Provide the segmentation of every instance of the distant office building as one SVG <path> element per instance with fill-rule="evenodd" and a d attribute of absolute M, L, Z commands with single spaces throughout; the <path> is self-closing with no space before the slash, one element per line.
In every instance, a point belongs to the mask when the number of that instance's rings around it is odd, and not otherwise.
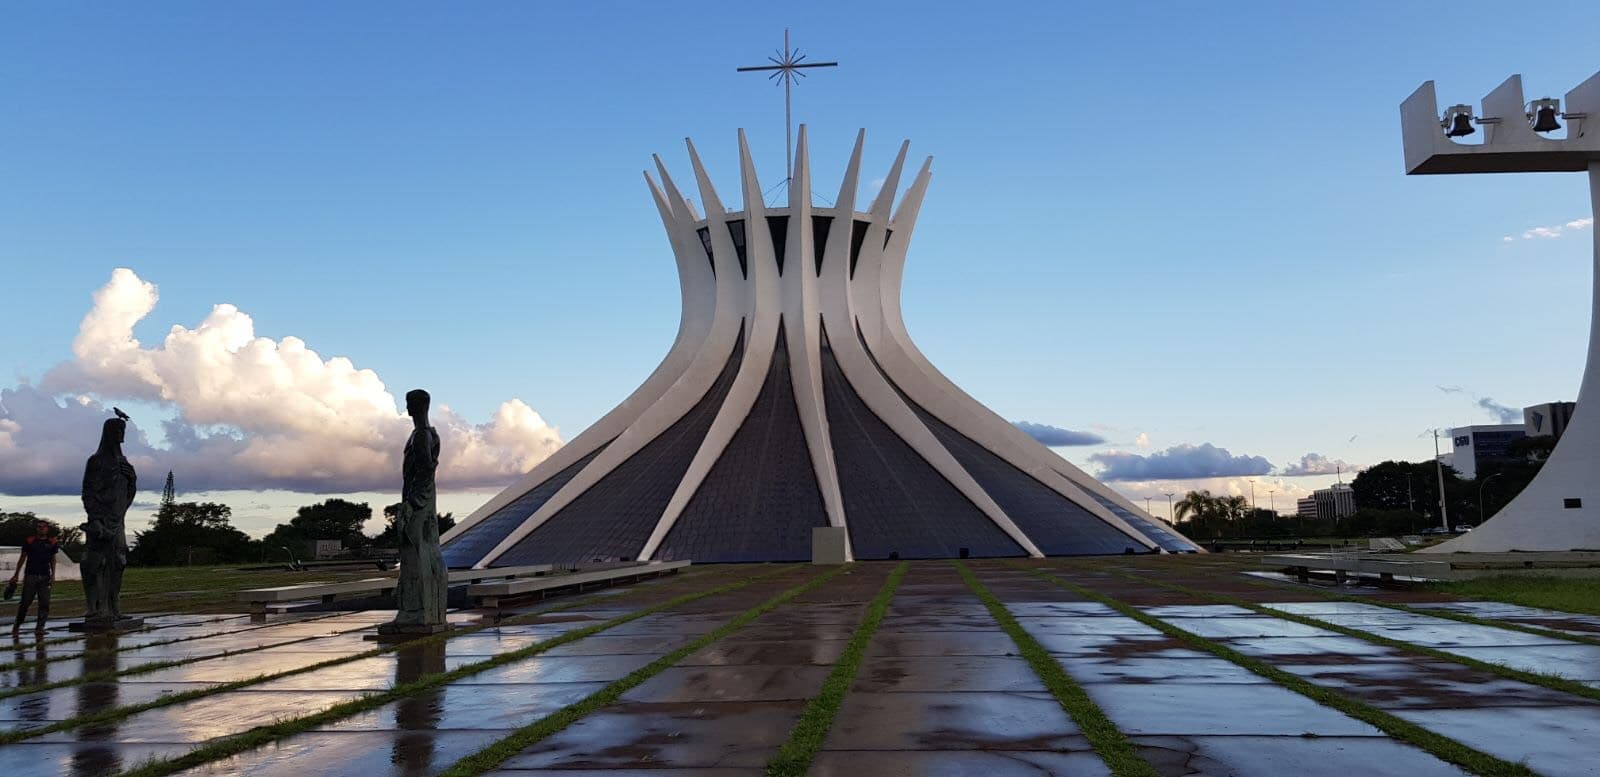
<path fill-rule="evenodd" d="M 1356 512 L 1355 502 L 1352 487 L 1342 483 L 1314 491 L 1312 499 L 1315 511 L 1314 515 L 1319 518 L 1337 520 L 1349 517 Z M 1304 500 L 1301 500 L 1300 511 L 1304 514 Z"/>
<path fill-rule="evenodd" d="M 1297 499 L 1297 518 L 1318 518 L 1317 502 L 1316 497 L 1308 497 Z"/>
<path fill-rule="evenodd" d="M 1450 430 L 1453 445 L 1451 453 L 1441 455 L 1440 460 L 1453 467 L 1463 479 L 1476 479 L 1478 471 L 1488 465 L 1515 463 L 1523 459 L 1510 450 L 1515 441 L 1528 437 L 1528 433 L 1524 424 L 1510 425 L 1480 425 L 1457 428 Z"/>
<path fill-rule="evenodd" d="M 1524 408 L 1524 424 L 1526 435 L 1530 437 L 1549 436 L 1559 440 L 1569 424 L 1575 406 L 1574 402 L 1551 402 Z"/>

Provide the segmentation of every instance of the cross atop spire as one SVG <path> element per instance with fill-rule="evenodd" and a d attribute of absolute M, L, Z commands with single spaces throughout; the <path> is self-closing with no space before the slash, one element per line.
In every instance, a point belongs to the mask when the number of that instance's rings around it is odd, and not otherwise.
<path fill-rule="evenodd" d="M 791 48 L 788 28 L 784 32 L 784 45 L 778 56 L 768 57 L 772 65 L 739 67 L 736 72 L 770 71 L 769 80 L 775 80 L 783 85 L 785 90 L 786 158 L 784 183 L 786 184 L 792 179 L 793 167 L 792 119 L 791 90 L 797 79 L 807 77 L 801 69 L 824 67 L 836 67 L 838 62 L 804 62 L 805 56 L 796 48 Z"/>

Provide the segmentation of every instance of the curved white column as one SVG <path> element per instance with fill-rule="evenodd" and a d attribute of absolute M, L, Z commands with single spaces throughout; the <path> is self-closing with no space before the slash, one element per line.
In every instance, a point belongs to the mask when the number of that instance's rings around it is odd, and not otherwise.
<path fill-rule="evenodd" d="M 713 320 L 715 284 L 712 272 L 697 241 L 685 241 L 685 235 L 692 236 L 695 213 L 657 157 L 656 165 L 666 191 L 658 187 L 647 171 L 644 176 L 669 237 L 679 273 L 682 307 L 678 332 L 668 353 L 641 385 L 618 405 L 581 433 L 441 536 L 441 542 L 448 542 L 521 496 L 619 436 L 643 415 L 687 370 L 704 344 Z"/>
<path fill-rule="evenodd" d="M 491 550 L 477 566 L 489 565 L 684 416 L 710 390 L 730 357 L 743 328 L 747 295 L 743 285 L 732 280 L 742 276 L 727 225 L 731 215 L 723 207 L 690 140 L 686 143 L 706 211 L 715 269 L 715 301 L 710 330 L 685 371 L 609 445 L 527 519 Z M 691 223 L 689 233 L 698 245 L 699 237 Z M 673 245 L 689 242 L 680 236 Z M 699 258 L 704 261 L 704 249 L 699 247 Z"/>
<path fill-rule="evenodd" d="M 849 287 L 850 247 L 854 220 L 867 214 L 856 214 L 853 209 L 864 138 L 864 129 L 858 136 L 841 188 L 824 255 L 821 283 L 822 310 L 833 354 L 847 380 L 869 409 L 920 456 L 1031 556 L 1042 557 L 1042 553 L 944 447 L 883 378 L 859 344 L 850 304 L 851 298 Z"/>
<path fill-rule="evenodd" d="M 1589 550 L 1600 549 L 1600 409 L 1592 405 L 1600 400 L 1600 226 L 1592 230 L 1593 255 L 1592 266 L 1591 328 L 1586 365 L 1573 413 L 1565 432 L 1537 475 L 1517 497 L 1482 525 L 1471 532 L 1422 551 L 1428 553 Z M 1588 166 L 1592 215 L 1600 220 L 1600 161 Z M 1568 500 L 1578 500 L 1573 508 Z"/>
<path fill-rule="evenodd" d="M 744 201 L 744 223 L 747 278 L 727 278 L 729 284 L 741 280 L 746 293 L 746 339 L 744 356 L 734 380 L 706 435 L 638 557 L 643 560 L 651 558 L 747 417 L 766 381 L 774 351 L 781 307 L 778 289 L 777 267 L 760 186 L 749 151 L 744 132 L 740 129 L 741 182 Z"/>

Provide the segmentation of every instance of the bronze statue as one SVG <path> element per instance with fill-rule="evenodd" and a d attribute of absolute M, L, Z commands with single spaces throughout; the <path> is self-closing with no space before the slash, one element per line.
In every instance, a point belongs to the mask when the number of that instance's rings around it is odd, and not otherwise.
<path fill-rule="evenodd" d="M 402 499 L 395 518 L 395 528 L 399 544 L 400 573 L 396 591 L 397 613 L 393 622 L 380 626 L 379 633 L 387 635 L 409 635 L 435 633 L 446 629 L 447 580 L 440 548 L 436 503 L 435 475 L 440 449 L 440 437 L 428 423 L 430 397 L 426 391 L 415 389 L 406 394 L 407 411 L 413 421 L 414 429 L 404 448 Z"/>
<path fill-rule="evenodd" d="M 100 631 L 119 628 L 122 621 L 119 600 L 128 549 L 125 528 L 125 517 L 136 493 L 136 472 L 122 453 L 121 447 L 125 437 L 127 416 L 118 409 L 116 418 L 105 420 L 98 450 L 87 460 L 82 489 L 82 499 L 88 522 L 81 526 L 85 537 L 85 549 L 80 567 L 86 598 L 85 631 Z"/>

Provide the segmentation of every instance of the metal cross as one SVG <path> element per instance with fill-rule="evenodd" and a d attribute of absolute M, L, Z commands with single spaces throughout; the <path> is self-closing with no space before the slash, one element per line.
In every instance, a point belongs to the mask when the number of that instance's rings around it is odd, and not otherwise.
<path fill-rule="evenodd" d="M 767 57 L 773 65 L 741 67 L 737 68 L 737 72 L 773 71 L 768 79 L 776 79 L 784 85 L 785 93 L 786 146 L 786 183 L 791 179 L 793 168 L 791 90 L 797 78 L 803 78 L 807 75 L 800 71 L 805 68 L 836 67 L 838 62 L 826 62 L 804 63 L 805 56 L 796 49 L 790 47 L 789 31 L 786 27 L 784 34 L 784 46 L 778 57 Z"/>

